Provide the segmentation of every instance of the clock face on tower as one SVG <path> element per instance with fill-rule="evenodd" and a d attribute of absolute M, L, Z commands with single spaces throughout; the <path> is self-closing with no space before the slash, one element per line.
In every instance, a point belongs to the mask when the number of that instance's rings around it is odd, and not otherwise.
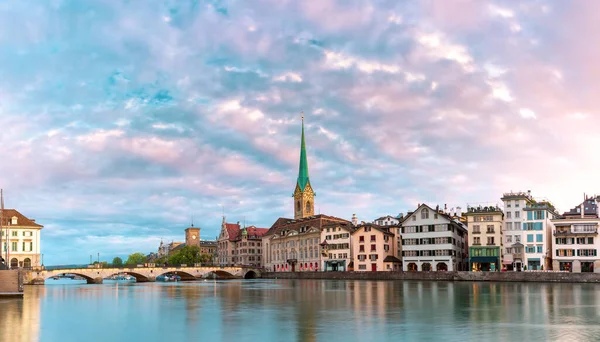
<path fill-rule="evenodd" d="M 194 239 L 196 239 L 196 235 L 192 235 L 192 237 L 191 235 L 192 239 L 196 240 Z"/>

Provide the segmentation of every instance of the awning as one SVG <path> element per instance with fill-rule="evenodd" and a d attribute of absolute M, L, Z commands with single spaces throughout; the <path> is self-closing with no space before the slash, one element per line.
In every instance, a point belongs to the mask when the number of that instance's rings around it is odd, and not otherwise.
<path fill-rule="evenodd" d="M 495 263 L 499 261 L 499 258 L 497 257 L 471 257 L 470 260 L 470 262 L 487 263 Z"/>
<path fill-rule="evenodd" d="M 540 262 L 540 258 L 528 258 L 528 260 L 527 258 L 528 262 L 533 262 L 531 261 L 536 262 Z"/>

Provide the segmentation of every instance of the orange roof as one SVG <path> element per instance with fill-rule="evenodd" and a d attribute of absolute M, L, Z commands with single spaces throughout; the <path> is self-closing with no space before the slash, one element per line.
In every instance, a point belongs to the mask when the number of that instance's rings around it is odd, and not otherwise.
<path fill-rule="evenodd" d="M 4 209 L 2 217 L 2 227 L 12 226 L 11 221 L 12 217 L 17 217 L 17 226 L 43 228 L 43 226 L 36 223 L 32 220 L 26 217 L 16 210 L 14 209 Z"/>
<path fill-rule="evenodd" d="M 350 221 L 341 218 L 321 214 L 312 216 L 299 219 L 280 218 L 276 221 L 265 235 L 267 236 L 277 234 L 285 230 L 292 230 L 299 231 L 301 227 L 307 226 L 310 227 L 315 227 L 321 230 L 325 225 L 338 223 L 341 224 L 347 223 L 350 224 Z"/>
<path fill-rule="evenodd" d="M 242 236 L 242 230 L 243 230 L 239 224 L 226 223 L 226 228 L 228 233 L 229 241 L 237 241 L 241 240 Z M 245 228 L 248 235 L 248 239 L 259 239 L 268 232 L 269 228 L 258 228 L 254 226 L 250 226 Z"/>

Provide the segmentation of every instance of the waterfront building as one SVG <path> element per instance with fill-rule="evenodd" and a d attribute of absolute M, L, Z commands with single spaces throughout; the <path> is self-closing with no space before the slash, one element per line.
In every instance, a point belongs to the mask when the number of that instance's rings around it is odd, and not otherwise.
<path fill-rule="evenodd" d="M 325 224 L 322 229 L 320 234 L 321 248 L 321 256 L 322 262 L 321 269 L 326 272 L 333 271 L 348 271 L 352 264 L 353 259 L 352 248 L 352 234 L 355 230 L 355 227 L 352 223 L 342 222 Z"/>
<path fill-rule="evenodd" d="M 401 229 L 399 225 L 389 226 L 382 226 L 371 223 L 366 223 L 357 226 L 352 236 L 353 241 L 352 248 L 354 271 L 362 272 L 369 271 L 400 271 L 402 268 L 402 261 L 397 256 L 397 246 L 396 235 L 393 230 Z"/>
<path fill-rule="evenodd" d="M 2 218 L 2 257 L 5 258 L 8 252 L 8 260 L 5 262 L 12 268 L 29 268 L 41 265 L 41 231 L 44 227 L 36 223 L 34 219 L 28 218 L 15 209 L 4 209 L 1 216 Z"/>
<path fill-rule="evenodd" d="M 467 228 L 462 222 L 439 210 L 435 210 L 423 203 L 413 212 L 409 212 L 402 223 L 402 263 L 404 271 L 451 271 L 466 270 L 466 264 Z"/>
<path fill-rule="evenodd" d="M 277 272 L 320 271 L 323 267 L 321 245 L 321 233 L 325 226 L 330 227 L 338 225 L 350 225 L 350 221 L 336 217 L 319 214 L 314 216 L 315 194 L 310 182 L 304 132 L 304 119 L 302 119 L 302 127 L 299 169 L 298 176 L 293 195 L 293 205 L 294 219 L 282 217 L 277 220 L 263 237 L 263 264 L 267 270 Z"/>
<path fill-rule="evenodd" d="M 600 224 L 600 208 L 598 204 L 600 197 L 595 196 L 593 197 L 586 197 L 582 203 L 569 211 L 564 213 L 559 217 L 552 220 L 555 227 L 553 233 L 554 243 L 552 246 L 553 266 L 553 270 L 557 270 L 577 273 L 582 272 L 600 272 L 600 259 L 598 253 L 600 249 L 600 240 L 598 237 L 598 228 Z"/>
<path fill-rule="evenodd" d="M 526 214 L 525 220 L 522 224 L 523 234 L 524 253 L 525 265 L 527 270 L 552 270 L 552 234 L 554 227 L 552 220 L 559 216 L 551 202 L 544 200 L 539 202 L 534 200 L 527 204 L 523 210 Z"/>
<path fill-rule="evenodd" d="M 262 265 L 262 256 L 263 252 L 262 245 L 262 238 L 268 230 L 267 228 L 258 228 L 254 226 L 245 227 L 241 228 L 240 222 L 234 223 L 227 223 L 223 216 L 220 234 L 216 243 L 217 247 L 217 262 L 221 265 L 247 265 L 258 266 Z"/>
<path fill-rule="evenodd" d="M 467 218 L 468 239 L 469 247 L 469 271 L 500 271 L 502 267 L 503 251 L 503 243 L 502 234 L 504 214 L 500 208 L 496 206 L 479 206 L 477 207 L 468 207 L 466 212 L 463 216 Z"/>
<path fill-rule="evenodd" d="M 524 254 L 525 250 L 523 243 L 523 223 L 526 217 L 525 210 L 526 206 L 534 201 L 530 191 L 524 192 L 513 192 L 503 193 L 502 199 L 504 207 L 504 222 L 503 233 L 504 257 L 503 262 L 506 269 L 510 271 L 521 271 L 526 263 Z"/>

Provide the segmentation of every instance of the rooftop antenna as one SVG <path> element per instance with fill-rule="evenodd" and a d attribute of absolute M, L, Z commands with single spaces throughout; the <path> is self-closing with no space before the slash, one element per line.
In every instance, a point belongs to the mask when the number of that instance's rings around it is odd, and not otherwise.
<path fill-rule="evenodd" d="M 191 219 L 191 227 L 194 227 L 194 217 L 192 214 Z"/>

